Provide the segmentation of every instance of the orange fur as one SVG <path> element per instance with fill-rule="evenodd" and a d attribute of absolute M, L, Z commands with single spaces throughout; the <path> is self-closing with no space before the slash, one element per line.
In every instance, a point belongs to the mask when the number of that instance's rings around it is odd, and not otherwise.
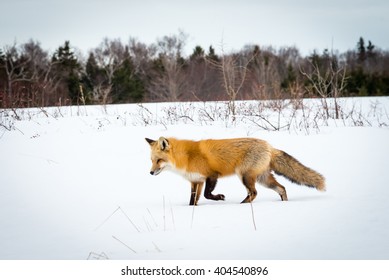
<path fill-rule="evenodd" d="M 287 200 L 285 188 L 276 181 L 271 171 L 284 176 L 293 182 L 313 187 L 319 190 L 325 190 L 324 177 L 315 171 L 303 165 L 285 152 L 275 149 L 265 141 L 251 138 L 245 138 L 195 141 L 161 137 L 157 140 L 146 139 L 150 145 L 152 165 L 150 174 L 157 175 L 164 170 L 171 170 L 177 172 L 191 182 L 192 187 L 190 205 L 197 205 L 198 200 L 204 183 L 206 183 L 204 194 L 206 198 L 217 200 L 224 200 L 224 195 L 213 195 L 212 192 L 217 184 L 217 178 L 237 174 L 247 189 L 248 195 L 242 202 L 250 202 L 255 199 L 257 192 L 255 188 L 255 182 L 261 183 L 280 194 L 282 200 Z"/>

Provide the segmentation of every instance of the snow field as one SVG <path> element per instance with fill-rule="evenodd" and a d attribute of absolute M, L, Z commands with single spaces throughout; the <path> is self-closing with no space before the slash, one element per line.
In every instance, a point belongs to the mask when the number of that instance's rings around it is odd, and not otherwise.
<path fill-rule="evenodd" d="M 293 120 L 293 129 L 278 131 L 265 130 L 244 117 L 235 124 L 227 118 L 201 120 L 195 111 L 188 109 L 188 118 L 181 113 L 169 114 L 175 121 L 169 120 L 167 112 L 173 108 L 170 104 L 157 104 L 135 105 L 123 105 L 99 107 L 48 108 L 49 117 L 38 110 L 25 110 L 19 121 L 3 115 L 2 122 L 13 127 L 11 131 L 4 129 L 0 141 L 0 259 L 253 259 L 389 259 L 389 248 L 388 187 L 389 175 L 387 171 L 389 132 L 385 125 L 388 102 L 387 98 L 367 99 L 355 99 L 363 114 L 364 126 L 356 127 L 350 124 L 351 118 L 335 121 L 321 122 L 320 126 L 307 128 L 297 116 Z M 304 164 L 326 176 L 327 189 L 325 193 L 294 184 L 278 176 L 279 182 L 287 188 L 289 202 L 281 202 L 276 192 L 257 186 L 259 194 L 253 204 L 239 204 L 246 194 L 244 187 L 236 176 L 220 179 L 214 193 L 224 193 L 226 201 L 210 201 L 201 196 L 198 207 L 189 207 L 190 183 L 173 173 L 164 172 L 155 177 L 148 174 L 151 166 L 148 143 L 143 138 L 157 138 L 161 136 L 172 136 L 185 139 L 228 138 L 249 136 L 264 139 L 274 146 L 291 154 Z M 272 115 L 275 124 L 291 122 L 290 114 Z M 175 108 L 183 111 L 186 106 L 181 104 Z M 372 111 L 372 104 L 379 104 L 379 108 Z M 318 119 L 310 124 L 320 123 Z"/>

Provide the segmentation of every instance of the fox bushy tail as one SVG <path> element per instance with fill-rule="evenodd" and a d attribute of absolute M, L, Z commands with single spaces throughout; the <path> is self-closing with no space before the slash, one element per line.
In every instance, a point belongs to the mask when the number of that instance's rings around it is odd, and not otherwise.
<path fill-rule="evenodd" d="M 285 177 L 294 183 L 311 187 L 315 188 L 320 191 L 325 191 L 325 179 L 322 175 L 315 171 L 307 167 L 302 164 L 296 159 L 285 152 L 280 150 L 274 149 L 272 158 L 271 163 L 271 169 L 274 170 L 276 174 L 281 175 Z"/>

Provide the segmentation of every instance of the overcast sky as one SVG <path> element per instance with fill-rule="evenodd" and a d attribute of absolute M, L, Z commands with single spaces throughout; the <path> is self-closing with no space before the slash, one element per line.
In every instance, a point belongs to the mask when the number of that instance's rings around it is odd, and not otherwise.
<path fill-rule="evenodd" d="M 339 50 L 341 52 L 355 48 L 358 40 L 361 35 L 366 41 L 371 40 L 373 44 L 385 50 L 389 50 L 389 0 L 292 0 L 236 0 L 194 0 L 190 1 L 180 0 L 108 0 L 0 0 L 0 46 L 26 43 L 30 38 L 39 41 L 44 49 L 53 52 L 68 39 L 73 47 L 79 48 L 86 55 L 87 51 L 98 46 L 104 37 L 113 39 L 120 38 L 125 44 L 131 36 L 143 42 L 149 44 L 166 35 L 178 34 L 178 30 L 182 30 L 189 35 L 185 54 L 189 56 L 195 46 L 199 45 L 206 49 L 212 44 L 219 53 L 222 40 L 226 51 L 239 50 L 246 44 L 272 45 L 277 48 L 285 46 L 296 46 L 304 56 L 316 49 L 321 52 L 326 48 Z"/>

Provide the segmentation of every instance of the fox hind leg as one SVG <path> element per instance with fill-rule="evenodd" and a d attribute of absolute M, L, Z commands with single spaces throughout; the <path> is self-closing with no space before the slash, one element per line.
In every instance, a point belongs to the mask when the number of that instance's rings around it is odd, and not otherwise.
<path fill-rule="evenodd" d="M 241 178 L 242 178 L 242 181 L 247 190 L 247 197 L 240 203 L 246 203 L 251 202 L 255 199 L 257 195 L 257 191 L 255 187 L 256 180 L 256 176 L 254 176 L 250 174 L 243 174 Z"/>
<path fill-rule="evenodd" d="M 205 198 L 213 200 L 225 200 L 225 196 L 222 194 L 213 195 L 212 192 L 215 188 L 217 183 L 217 177 L 208 177 L 206 180 L 206 182 L 204 194 Z"/>
<path fill-rule="evenodd" d="M 281 198 L 282 201 L 286 201 L 288 200 L 286 191 L 284 186 L 277 182 L 273 175 L 269 172 L 259 177 L 258 178 L 258 182 L 268 188 L 273 190 L 279 194 Z"/>

